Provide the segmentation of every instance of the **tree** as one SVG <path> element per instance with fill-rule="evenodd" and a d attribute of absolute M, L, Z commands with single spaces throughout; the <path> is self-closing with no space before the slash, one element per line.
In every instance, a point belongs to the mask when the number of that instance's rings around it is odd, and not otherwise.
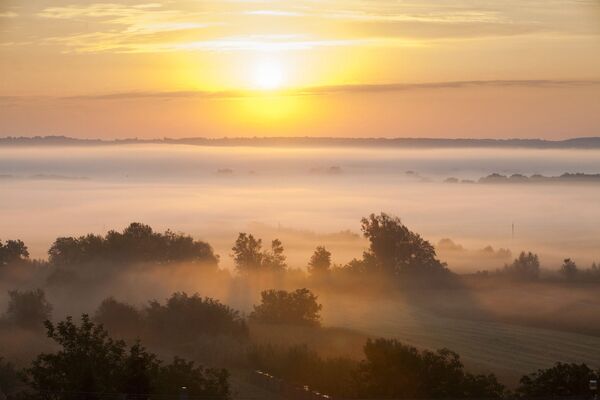
<path fill-rule="evenodd" d="M 576 396 L 589 395 L 589 380 L 596 379 L 600 376 L 600 371 L 594 371 L 585 364 L 578 364 L 556 363 L 553 367 L 546 369 L 540 369 L 536 372 L 522 377 L 520 383 L 517 393 L 525 397 L 544 397 L 567 396 Z"/>
<path fill-rule="evenodd" d="M 12 399 L 12 395 L 19 391 L 23 384 L 20 374 L 12 363 L 8 362 L 2 357 L 0 357 L 0 397 L 7 398 L 2 396 L 2 394 Z"/>
<path fill-rule="evenodd" d="M 494 375 L 473 375 L 466 373 L 458 355 L 447 349 L 443 349 L 433 352 L 428 350 L 420 351 L 413 347 L 405 345 L 395 340 L 385 339 L 368 340 L 365 345 L 364 350 L 366 358 L 360 365 L 358 379 L 362 384 L 359 395 L 365 398 L 471 398 L 477 397 L 488 398 L 501 398 L 505 391 L 504 386 L 498 383 Z"/>
<path fill-rule="evenodd" d="M 52 306 L 46 299 L 44 290 L 39 289 L 29 291 L 9 291 L 9 300 L 7 309 L 4 315 L 5 320 L 17 326 L 27 329 L 37 329 L 43 327 L 43 322 L 51 317 L 52 310 Z"/>
<path fill-rule="evenodd" d="M 271 244 L 271 252 L 265 252 L 263 256 L 263 268 L 273 271 L 283 271 L 287 267 L 286 262 L 286 258 L 284 254 L 284 249 L 282 243 L 279 239 L 274 239 Z"/>
<path fill-rule="evenodd" d="M 504 271 L 505 273 L 514 278 L 522 280 L 535 280 L 539 278 L 540 272 L 540 263 L 537 254 L 521 252 L 518 258 L 514 260 L 510 266 L 505 266 Z"/>
<path fill-rule="evenodd" d="M 320 326 L 320 312 L 323 306 L 317 302 L 317 297 L 310 290 L 303 288 L 293 292 L 289 292 L 282 290 L 269 290 L 261 292 L 261 304 L 254 306 L 254 310 L 249 317 L 253 320 L 264 323 L 285 324 L 295 325 Z"/>
<path fill-rule="evenodd" d="M 8 265 L 20 263 L 25 261 L 29 258 L 29 254 L 28 249 L 24 242 L 20 240 L 7 240 L 4 244 L 0 240 L 0 267 L 8 266 Z"/>
<path fill-rule="evenodd" d="M 129 304 L 120 302 L 110 296 L 101 303 L 94 316 L 94 321 L 104 326 L 110 333 L 123 338 L 135 338 L 140 336 L 143 326 L 143 318 L 141 314 L 136 308 Z"/>
<path fill-rule="evenodd" d="M 363 254 L 363 262 L 370 270 L 375 269 L 394 275 L 405 273 L 413 273 L 424 272 L 428 273 L 447 272 L 446 266 L 437 259 L 434 247 L 428 242 L 402 224 L 400 219 L 381 212 L 380 216 L 373 214 L 361 220 L 363 234 L 370 242 L 369 250 Z"/>
<path fill-rule="evenodd" d="M 308 266 L 308 272 L 312 275 L 322 275 L 330 272 L 331 266 L 331 253 L 326 248 L 322 246 L 318 246 L 315 250 L 309 261 Z"/>
<path fill-rule="evenodd" d="M 263 264 L 262 239 L 255 239 L 253 234 L 239 233 L 238 237 L 232 250 L 233 252 L 232 256 L 234 260 L 235 265 L 239 272 L 250 272 L 260 270 Z"/>
<path fill-rule="evenodd" d="M 229 396 L 228 371 L 197 368 L 192 364 L 176 358 L 172 365 L 163 366 L 157 356 L 148 352 L 138 342 L 128 348 L 123 341 L 113 340 L 102 326 L 94 324 L 84 313 L 80 325 L 75 324 L 71 317 L 55 325 L 48 321 L 46 323 L 48 337 L 55 341 L 60 347 L 57 352 L 40 354 L 25 371 L 29 384 L 34 391 L 33 398 L 56 400 L 84 399 L 97 399 L 106 394 L 122 393 L 127 398 L 146 399 L 151 398 L 150 394 L 175 395 L 181 386 L 187 386 L 189 396 L 207 397 L 226 400 Z"/>
<path fill-rule="evenodd" d="M 237 311 L 211 298 L 203 298 L 196 294 L 190 296 L 184 292 L 176 292 L 168 299 L 164 305 L 154 300 L 145 308 L 146 322 L 150 332 L 159 332 L 162 338 L 176 342 L 189 341 L 201 335 L 226 335 L 241 338 L 246 337 L 248 333 L 247 326 L 244 320 Z"/>
<path fill-rule="evenodd" d="M 236 269 L 241 273 L 248 274 L 263 271 L 277 272 L 282 271 L 287 267 L 285 262 L 286 258 L 284 254 L 284 249 L 281 241 L 276 239 L 271 242 L 271 251 L 266 251 L 262 249 L 262 239 L 256 239 L 252 234 L 240 233 L 232 249 L 232 255 Z"/>
<path fill-rule="evenodd" d="M 578 268 L 575 262 L 573 261 L 569 258 L 565 259 L 562 266 L 561 267 L 560 271 L 564 278 L 568 280 L 572 280 L 575 279 L 578 274 Z"/>

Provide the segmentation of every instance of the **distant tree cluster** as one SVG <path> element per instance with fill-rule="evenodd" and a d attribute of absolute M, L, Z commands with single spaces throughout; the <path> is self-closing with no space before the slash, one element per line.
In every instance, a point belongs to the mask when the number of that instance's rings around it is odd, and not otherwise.
<path fill-rule="evenodd" d="M 254 311 L 249 315 L 249 319 L 264 323 L 296 325 L 316 326 L 320 326 L 320 312 L 323 306 L 317 302 L 317 297 L 310 290 L 303 288 L 293 292 L 289 292 L 282 290 L 269 290 L 261 292 L 261 303 L 254 306 Z"/>
<path fill-rule="evenodd" d="M 539 279 L 540 275 L 540 265 L 539 258 L 537 254 L 521 252 L 519 256 L 515 259 L 511 265 L 506 265 L 502 271 L 503 274 L 513 279 L 520 280 L 530 281 Z"/>
<path fill-rule="evenodd" d="M 103 301 L 96 312 L 94 319 L 105 326 L 112 333 L 117 334 L 121 337 L 132 338 L 143 336 L 155 341 L 166 343 L 183 343 L 191 341 L 201 336 L 212 336 L 221 335 L 244 339 L 248 334 L 248 329 L 245 321 L 239 312 L 211 298 L 202 298 L 197 294 L 189 295 L 184 292 L 176 292 L 169 297 L 164 304 L 155 300 L 150 302 L 145 307 L 138 309 L 128 304 L 109 298 Z"/>
<path fill-rule="evenodd" d="M 284 254 L 284 249 L 281 241 L 276 239 L 272 241 L 270 250 L 263 250 L 262 245 L 262 239 L 256 239 L 252 234 L 240 233 L 232 249 L 232 255 L 237 271 L 242 274 L 250 274 L 260 272 L 284 272 L 287 266 Z"/>
<path fill-rule="evenodd" d="M 2 317 L 4 323 L 26 329 L 35 330 L 41 328 L 44 322 L 51 318 L 52 310 L 52 306 L 46 299 L 44 291 L 39 289 L 28 291 L 8 291 L 9 297 L 6 311 Z"/>
<path fill-rule="evenodd" d="M 0 241 L 0 267 L 4 267 L 10 265 L 23 263 L 27 261 L 29 257 L 28 249 L 24 242 L 20 240 L 8 240 L 4 242 Z"/>
<path fill-rule="evenodd" d="M 111 230 L 105 236 L 90 234 L 78 237 L 65 237 L 57 238 L 49 250 L 49 261 L 52 266 L 74 266 L 86 264 L 100 264 L 107 263 L 119 265 L 133 263 L 141 263 L 150 262 L 154 263 L 191 262 L 204 263 L 216 267 L 219 258 L 214 254 L 212 247 L 208 243 L 194 240 L 191 236 L 175 233 L 168 230 L 163 233 L 154 232 L 150 226 L 139 223 L 132 223 L 121 232 Z"/>

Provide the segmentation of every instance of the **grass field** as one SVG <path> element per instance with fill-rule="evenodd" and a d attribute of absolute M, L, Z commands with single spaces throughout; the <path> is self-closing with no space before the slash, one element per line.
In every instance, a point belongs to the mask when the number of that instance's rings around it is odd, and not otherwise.
<path fill-rule="evenodd" d="M 556 361 L 586 363 L 595 367 L 600 367 L 600 336 L 587 335 L 571 332 L 531 327 L 486 319 L 463 318 L 441 315 L 424 307 L 408 304 L 400 299 L 388 300 L 367 300 L 362 298 L 359 302 L 349 298 L 334 297 L 325 301 L 324 318 L 326 325 L 349 328 L 373 337 L 383 337 L 396 338 L 407 344 L 422 348 L 436 349 L 446 347 L 459 353 L 467 368 L 474 372 L 494 372 L 505 384 L 514 385 L 523 374 L 533 372 L 537 369 L 552 366 Z"/>

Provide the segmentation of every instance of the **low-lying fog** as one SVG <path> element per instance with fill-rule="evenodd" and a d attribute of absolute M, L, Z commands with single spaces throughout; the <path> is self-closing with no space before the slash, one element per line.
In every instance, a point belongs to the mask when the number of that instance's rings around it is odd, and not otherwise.
<path fill-rule="evenodd" d="M 583 267 L 600 260 L 600 184 L 451 184 L 442 182 L 449 177 L 475 180 L 492 172 L 555 175 L 569 172 L 600 173 L 600 150 L 464 149 L 411 149 L 212 147 L 161 144 L 76 147 L 0 147 L 0 239 L 20 238 L 28 245 L 32 256 L 45 258 L 48 247 L 57 236 L 105 232 L 109 229 L 121 229 L 132 221 L 145 222 L 158 230 L 171 229 L 191 234 L 212 244 L 221 258 L 221 266 L 231 266 L 230 249 L 238 231 L 247 231 L 269 240 L 278 237 L 283 241 L 290 267 L 304 267 L 316 245 L 325 245 L 332 251 L 334 262 L 343 264 L 361 253 L 366 244 L 358 234 L 360 218 L 370 213 L 384 211 L 400 216 L 410 228 L 436 244 L 441 258 L 455 271 L 462 271 L 501 267 L 523 249 L 539 253 L 543 267 L 556 268 L 564 258 L 570 257 Z"/>

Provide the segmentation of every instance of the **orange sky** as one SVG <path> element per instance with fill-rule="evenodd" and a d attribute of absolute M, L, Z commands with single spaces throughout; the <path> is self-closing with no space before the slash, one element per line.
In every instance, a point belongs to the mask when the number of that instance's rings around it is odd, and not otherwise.
<path fill-rule="evenodd" d="M 600 135 L 600 4 L 597 0 L 446 0 L 413 2 L 385 0 L 233 0 L 203 1 L 173 0 L 161 2 L 121 0 L 108 2 L 64 0 L 15 1 L 0 0 L 0 136 L 61 134 L 80 137 L 240 136 L 259 135 L 486 137 L 539 137 L 554 138 Z"/>

